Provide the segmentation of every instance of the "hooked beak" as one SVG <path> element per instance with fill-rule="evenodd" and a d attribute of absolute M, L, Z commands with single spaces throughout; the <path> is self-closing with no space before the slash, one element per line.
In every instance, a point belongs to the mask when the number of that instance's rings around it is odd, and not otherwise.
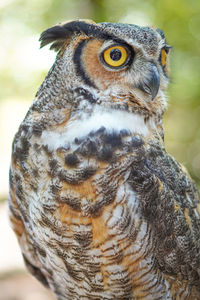
<path fill-rule="evenodd" d="M 148 78 L 143 81 L 139 83 L 138 88 L 144 92 L 152 96 L 152 101 L 155 98 L 158 92 L 160 85 L 160 79 L 158 71 L 155 65 L 153 65 L 152 69 Z"/>

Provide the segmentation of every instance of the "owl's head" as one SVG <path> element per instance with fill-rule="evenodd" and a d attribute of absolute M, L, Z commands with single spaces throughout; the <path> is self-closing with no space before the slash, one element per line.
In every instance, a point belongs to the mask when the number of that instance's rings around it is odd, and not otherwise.
<path fill-rule="evenodd" d="M 111 23 L 95 23 L 89 20 L 77 20 L 55 26 L 44 31 L 40 37 L 41 47 L 51 43 L 50 48 L 58 52 L 56 63 L 60 66 L 56 71 L 62 75 L 55 78 L 62 78 L 62 88 L 70 89 L 82 94 L 86 100 L 92 101 L 100 105 L 116 107 L 133 112 L 142 113 L 146 115 L 146 117 L 154 115 L 161 116 L 166 105 L 164 94 L 166 88 L 169 81 L 168 55 L 171 47 L 166 42 L 164 34 L 161 30 L 148 27 L 141 27 L 129 24 Z"/>

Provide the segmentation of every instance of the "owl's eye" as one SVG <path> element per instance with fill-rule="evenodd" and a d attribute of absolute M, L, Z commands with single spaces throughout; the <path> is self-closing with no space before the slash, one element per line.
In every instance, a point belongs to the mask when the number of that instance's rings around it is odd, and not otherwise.
<path fill-rule="evenodd" d="M 161 64 L 163 68 L 166 64 L 167 58 L 167 54 L 164 48 L 161 50 Z"/>
<path fill-rule="evenodd" d="M 165 47 L 161 49 L 161 54 L 160 59 L 162 67 L 165 67 L 167 63 L 167 56 L 169 52 L 169 50 L 172 48 L 169 46 L 165 46 Z"/>
<path fill-rule="evenodd" d="M 120 67 L 126 63 L 128 56 L 126 48 L 122 46 L 116 45 L 117 46 L 113 46 L 107 49 L 103 52 L 103 58 L 106 64 L 112 67 Z"/>

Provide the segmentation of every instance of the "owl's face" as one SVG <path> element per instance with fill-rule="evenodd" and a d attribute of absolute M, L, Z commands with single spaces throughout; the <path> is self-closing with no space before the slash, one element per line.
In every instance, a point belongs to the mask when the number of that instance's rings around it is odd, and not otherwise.
<path fill-rule="evenodd" d="M 130 111 L 147 111 L 151 114 L 162 114 L 166 104 L 163 92 L 168 83 L 169 70 L 168 67 L 168 55 L 170 47 L 166 43 L 164 35 L 161 30 L 148 27 L 140 27 L 135 25 L 107 23 L 95 23 L 91 21 L 84 20 L 70 22 L 50 28 L 41 34 L 41 47 L 52 42 L 51 49 L 58 51 L 57 62 L 61 61 L 59 70 L 62 74 L 62 85 L 72 90 L 83 89 L 85 94 L 89 93 L 92 101 L 105 106 L 117 106 Z"/>

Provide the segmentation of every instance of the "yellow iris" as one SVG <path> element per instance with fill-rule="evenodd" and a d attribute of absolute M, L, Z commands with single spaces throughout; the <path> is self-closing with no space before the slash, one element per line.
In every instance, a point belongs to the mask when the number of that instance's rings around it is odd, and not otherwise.
<path fill-rule="evenodd" d="M 109 65 L 113 67 L 119 67 L 123 65 L 126 61 L 127 57 L 127 51 L 124 47 L 120 46 L 114 46 L 105 50 L 103 56 L 104 54 L 104 61 Z"/>
<path fill-rule="evenodd" d="M 167 54 L 164 48 L 163 50 L 162 48 L 161 53 L 161 65 L 164 67 L 166 65 L 167 59 Z"/>

